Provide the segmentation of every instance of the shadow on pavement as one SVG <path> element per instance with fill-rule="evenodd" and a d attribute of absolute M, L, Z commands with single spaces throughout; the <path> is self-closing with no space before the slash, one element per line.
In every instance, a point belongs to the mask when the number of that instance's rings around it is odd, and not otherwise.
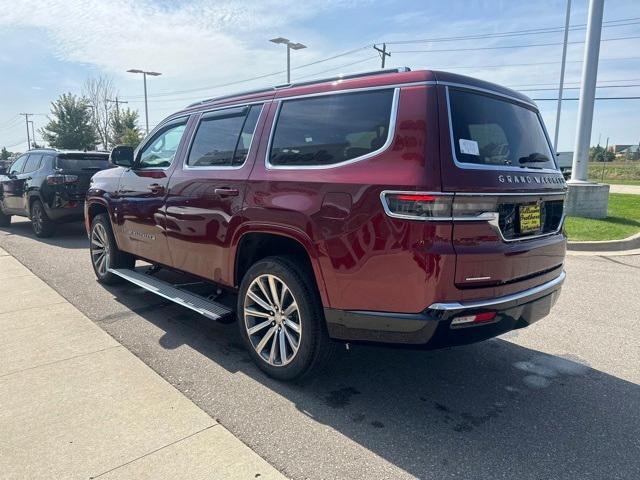
<path fill-rule="evenodd" d="M 331 428 L 415 477 L 422 478 L 640 478 L 640 386 L 591 368 L 577 358 L 552 356 L 499 339 L 469 346 L 437 351 L 419 351 L 368 346 L 353 346 L 350 351 L 342 350 L 327 372 L 301 384 L 287 384 L 268 379 L 253 365 L 240 340 L 236 325 L 217 325 L 180 307 L 154 308 L 135 312 L 165 332 L 160 339 L 161 347 L 170 351 L 185 344 L 230 372 L 241 372 L 293 403 L 299 412 Z M 260 400 L 246 399 L 248 404 L 233 408 L 256 409 L 254 429 L 280 435 L 278 427 L 260 415 Z M 140 305 L 141 291 L 123 287 L 109 289 L 124 306 Z M 298 455 L 323 455 L 312 451 L 313 439 L 307 438 L 295 449 Z M 198 404 L 197 383 L 184 392 Z M 194 372 L 195 382 L 207 382 L 206 372 Z M 304 472 L 310 478 L 325 478 L 322 472 Z"/>
<path fill-rule="evenodd" d="M 28 219 L 18 218 L 14 217 L 10 227 L 4 227 L 0 228 L 0 235 L 15 235 L 25 237 L 45 244 L 67 249 L 71 249 L 88 248 L 88 242 L 84 226 L 82 222 L 76 222 L 61 224 L 57 225 L 55 232 L 52 237 L 46 238 L 38 238 L 33 231 L 31 223 Z"/>

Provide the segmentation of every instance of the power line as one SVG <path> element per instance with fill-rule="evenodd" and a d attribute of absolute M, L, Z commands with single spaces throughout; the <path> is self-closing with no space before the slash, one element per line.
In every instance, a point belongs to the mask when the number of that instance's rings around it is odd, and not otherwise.
<path fill-rule="evenodd" d="M 531 29 L 516 30 L 501 32 L 478 34 L 466 35 L 450 37 L 439 37 L 428 39 L 423 39 L 392 41 L 385 42 L 391 45 L 429 43 L 445 42 L 467 40 L 494 38 L 500 38 L 514 36 L 521 36 L 541 34 L 562 32 L 565 27 L 543 27 Z M 634 25 L 640 23 L 634 20 L 640 20 L 640 17 L 635 17 L 623 19 L 607 21 L 607 25 L 603 25 L 603 28 L 607 28 Z M 570 26 L 568 30 L 584 30 L 587 24 L 576 24 Z M 629 23 L 618 23 L 619 22 L 631 22 Z M 610 23 L 616 23 L 618 24 L 608 24 Z"/>
<path fill-rule="evenodd" d="M 519 48 L 524 48 L 563 45 L 563 42 L 550 42 L 548 43 L 543 43 L 523 45 L 496 46 L 490 47 L 470 47 L 466 48 L 444 49 L 414 50 L 398 50 L 394 51 L 395 54 L 412 53 L 431 53 L 446 52 L 469 51 L 492 50 Z M 606 39 L 602 39 L 601 42 L 611 41 L 615 41 L 640 38 L 640 36 L 629 36 L 627 37 L 621 37 Z M 575 41 L 573 42 L 568 42 L 568 44 L 583 44 L 583 41 Z"/>
<path fill-rule="evenodd" d="M 529 66 L 552 65 L 556 65 L 560 63 L 557 61 L 553 61 L 551 62 L 541 62 L 519 63 L 508 64 L 492 65 L 483 65 L 461 66 L 436 66 L 430 68 L 436 70 L 470 69 L 497 68 L 520 66 Z M 640 57 L 620 57 L 616 58 L 601 58 L 600 61 L 632 60 L 640 60 Z M 582 63 L 582 60 L 576 60 L 574 61 L 568 61 L 565 63 Z"/>
<path fill-rule="evenodd" d="M 221 84 L 177 91 L 171 91 L 159 92 L 148 97 L 150 98 L 155 98 L 187 93 L 216 89 L 239 84 L 283 74 L 287 70 L 283 70 L 274 72 Z M 362 47 L 337 54 L 326 58 L 300 65 L 291 68 L 291 70 L 297 70 L 345 56 L 370 48 L 370 44 Z M 142 98 L 138 95 L 125 97 L 125 98 L 132 99 Z"/>
<path fill-rule="evenodd" d="M 627 96 L 623 97 L 595 97 L 595 100 L 625 100 L 640 99 L 640 96 Z M 559 99 L 557 98 L 534 98 L 531 100 L 538 101 L 556 101 Z M 563 98 L 563 101 L 567 100 L 572 101 L 576 101 L 580 99 L 578 98 Z"/>
<path fill-rule="evenodd" d="M 620 88 L 635 87 L 639 87 L 640 84 L 633 84 L 629 85 L 599 85 L 595 88 Z M 527 89 L 517 89 L 522 92 L 531 91 L 554 91 L 558 88 L 531 88 Z M 581 87 L 565 87 L 566 90 L 579 90 Z"/>
<path fill-rule="evenodd" d="M 536 86 L 541 85 L 539 86 L 552 85 L 557 85 L 557 82 L 550 83 L 536 83 L 522 84 L 518 84 L 504 85 L 511 88 L 515 87 L 530 86 Z M 640 78 L 631 78 L 627 79 L 618 79 L 602 80 L 598 79 L 598 82 L 603 83 L 615 82 L 632 81 L 640 81 Z M 580 81 L 573 81 L 569 82 L 564 82 L 566 83 L 573 84 L 580 83 Z"/>
<path fill-rule="evenodd" d="M 278 71 L 221 84 L 182 90 L 159 92 L 153 95 L 149 95 L 149 98 L 158 98 L 188 93 L 192 93 L 232 86 L 278 75 L 281 75 L 285 71 Z M 544 30 L 555 29 L 559 27 L 546 27 L 546 28 L 523 30 L 507 32 L 502 32 L 490 34 L 479 34 L 455 37 L 443 37 L 435 39 L 416 41 L 411 42 L 438 41 L 450 41 L 454 40 L 482 38 L 482 35 L 487 36 L 505 35 L 508 34 L 531 32 L 545 33 Z M 312 62 L 296 66 L 291 70 L 297 70 L 345 56 L 370 48 L 372 45 L 367 45 Z M 633 17 L 621 19 L 613 20 L 604 23 L 610 24 L 638 20 L 640 20 L 640 17 Z M 139 95 L 125 97 L 129 99 L 136 99 L 143 97 Z M 573 26 L 576 28 L 583 26 L 582 24 Z M 400 53 L 408 53 L 411 51 L 401 51 Z M 504 48 L 517 48 L 515 46 Z M 408 43 L 409 41 L 399 42 L 402 43 Z M 584 43 L 582 42 L 570 42 L 573 43 Z M 609 26 L 619 26 L 617 25 L 606 25 Z M 395 42 L 386 42 L 390 44 Z M 459 50 L 450 50 L 453 51 L 461 51 Z M 546 44 L 540 46 L 547 46 Z"/>

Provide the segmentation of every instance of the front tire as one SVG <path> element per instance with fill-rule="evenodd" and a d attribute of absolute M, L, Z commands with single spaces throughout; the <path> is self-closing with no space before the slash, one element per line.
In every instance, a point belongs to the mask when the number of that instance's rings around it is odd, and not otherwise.
<path fill-rule="evenodd" d="M 107 214 L 99 214 L 92 220 L 90 235 L 90 252 L 93 269 L 99 282 L 105 284 L 110 285 L 121 283 L 123 279 L 109 271 L 109 269 L 116 268 L 132 269 L 135 265 L 135 257 L 125 252 L 120 251 L 117 247 L 109 218 Z"/>
<path fill-rule="evenodd" d="M 41 201 L 36 199 L 32 204 L 30 213 L 32 226 L 35 235 L 40 238 L 46 238 L 52 236 L 55 230 L 55 224 L 48 216 Z"/>
<path fill-rule="evenodd" d="M 241 336 L 252 358 L 259 368 L 272 377 L 282 380 L 290 380 L 302 377 L 321 370 L 326 364 L 335 350 L 335 345 L 328 337 L 320 298 L 310 273 L 306 271 L 294 257 L 283 256 L 266 258 L 257 262 L 248 270 L 241 283 L 238 299 L 238 322 Z"/>

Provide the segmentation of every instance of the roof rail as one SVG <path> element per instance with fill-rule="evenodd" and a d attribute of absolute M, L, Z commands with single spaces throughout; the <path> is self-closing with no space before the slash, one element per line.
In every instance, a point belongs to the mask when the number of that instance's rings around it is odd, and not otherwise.
<path fill-rule="evenodd" d="M 275 87 L 266 87 L 268 88 L 255 89 L 222 96 L 210 98 L 193 103 L 187 106 L 187 108 L 193 107 L 202 104 L 234 97 L 253 94 L 264 93 L 270 92 L 275 90 Z"/>
<path fill-rule="evenodd" d="M 367 71 L 350 74 L 342 74 L 335 76 L 316 79 L 300 82 L 294 82 L 287 85 L 290 87 L 294 87 L 310 85 L 332 81 L 337 81 L 378 75 L 411 71 L 409 67 L 399 67 L 390 69 Z"/>
<path fill-rule="evenodd" d="M 193 107 L 207 103 L 246 95 L 271 92 L 281 89 L 310 85 L 332 81 L 344 80 L 384 74 L 406 72 L 412 71 L 409 67 L 400 67 L 390 69 L 367 71 L 343 75 L 345 74 L 300 82 L 295 82 L 259 89 L 240 92 L 223 96 L 203 100 L 188 105 L 187 108 Z"/>

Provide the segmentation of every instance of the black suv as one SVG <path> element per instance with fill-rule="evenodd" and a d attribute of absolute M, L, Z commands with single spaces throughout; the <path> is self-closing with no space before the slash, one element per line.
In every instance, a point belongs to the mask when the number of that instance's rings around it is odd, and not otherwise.
<path fill-rule="evenodd" d="M 109 162 L 109 154 L 105 152 L 90 152 L 49 149 L 31 150 L 17 158 L 4 174 L 0 176 L 0 226 L 6 227 L 10 225 L 12 215 L 30 217 L 35 234 L 39 237 L 48 237 L 54 233 L 56 223 L 83 220 L 83 209 L 86 193 L 89 187 L 91 177 L 98 171 L 113 167 Z"/>

